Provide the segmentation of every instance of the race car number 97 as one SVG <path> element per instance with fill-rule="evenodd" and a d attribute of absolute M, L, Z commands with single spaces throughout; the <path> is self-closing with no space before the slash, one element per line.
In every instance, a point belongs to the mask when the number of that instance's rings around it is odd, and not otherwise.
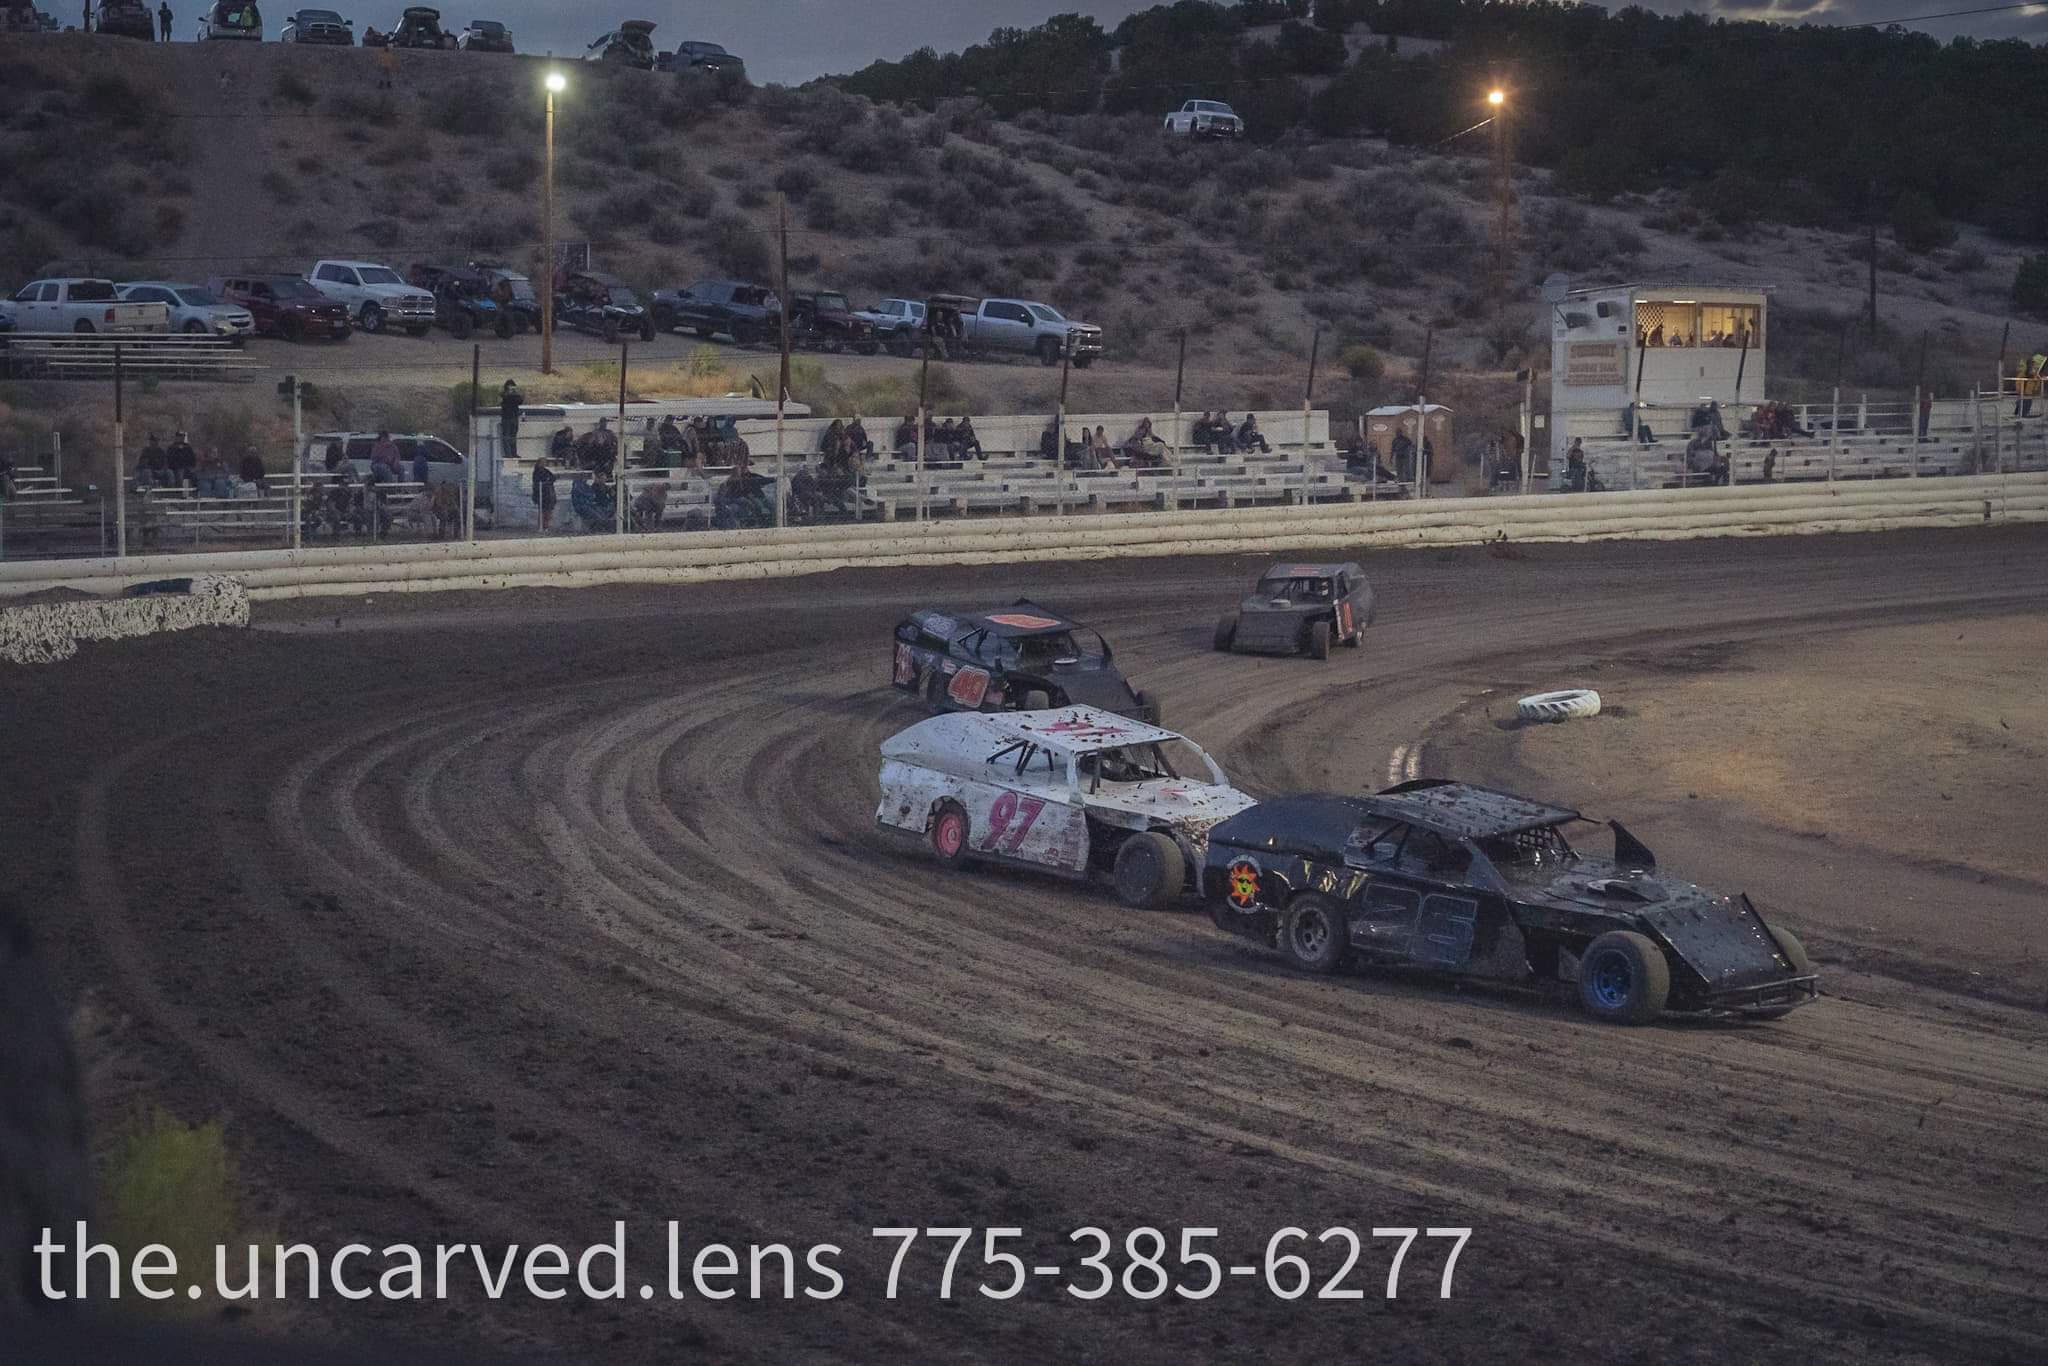
<path fill-rule="evenodd" d="M 995 851 L 1000 843 L 1010 853 L 1017 853 L 1046 803 L 1042 799 L 1034 797 L 1020 797 L 1016 792 L 1004 791 L 993 802 L 987 819 L 988 831 L 981 847 L 987 851 Z"/>

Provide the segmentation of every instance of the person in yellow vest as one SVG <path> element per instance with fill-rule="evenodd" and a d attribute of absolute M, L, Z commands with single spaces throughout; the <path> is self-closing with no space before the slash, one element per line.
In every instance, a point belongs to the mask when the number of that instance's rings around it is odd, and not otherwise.
<path fill-rule="evenodd" d="M 2018 401 L 2015 408 L 2015 417 L 2030 417 L 2034 399 L 2041 391 L 2043 374 L 2048 372 L 2048 355 L 2038 349 L 2023 366 L 2017 382 Z"/>

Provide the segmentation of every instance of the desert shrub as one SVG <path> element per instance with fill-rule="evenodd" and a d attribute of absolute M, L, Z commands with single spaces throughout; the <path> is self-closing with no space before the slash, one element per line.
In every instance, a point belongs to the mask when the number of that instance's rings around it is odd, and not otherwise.
<path fill-rule="evenodd" d="M 861 129 L 867 120 L 869 106 L 867 102 L 830 85 L 812 85 L 797 93 L 797 102 L 791 122 L 796 131 L 798 144 L 822 154 L 833 155 L 844 140 Z"/>
<path fill-rule="evenodd" d="M 1371 345 L 1363 343 L 1354 343 L 1344 347 L 1339 356 L 1340 363 L 1353 379 L 1363 381 L 1376 381 L 1385 374 L 1385 363 L 1381 352 Z"/>
<path fill-rule="evenodd" d="M 350 233 L 379 249 L 388 249 L 397 245 L 402 236 L 402 229 L 398 223 L 389 218 L 378 218 L 361 222 L 348 229 Z"/>
<path fill-rule="evenodd" d="M 734 278 L 759 280 L 769 278 L 773 268 L 773 258 L 765 238 L 750 222 L 735 214 L 723 213 L 715 216 L 707 223 L 703 237 L 703 246 L 706 254 L 719 271 Z"/>
<path fill-rule="evenodd" d="M 2037 254 L 2023 258 L 2016 273 L 2011 292 L 2013 302 L 2017 308 L 2036 313 L 2048 312 L 2048 254 Z"/>
<path fill-rule="evenodd" d="M 756 184 L 748 183 L 739 187 L 734 200 L 739 208 L 752 210 L 762 208 L 767 202 L 765 191 Z"/>
<path fill-rule="evenodd" d="M 303 108 L 311 107 L 317 101 L 317 95 L 313 88 L 296 72 L 286 69 L 278 72 L 271 86 L 274 97 Z"/>
<path fill-rule="evenodd" d="M 913 131 L 894 109 L 878 110 L 873 118 L 838 140 L 836 154 L 837 162 L 848 169 L 864 173 L 875 173 L 898 168 L 912 157 L 918 144 Z"/>
<path fill-rule="evenodd" d="M 1983 269 L 1988 262 L 1982 250 L 1973 245 L 1965 245 L 1956 251 L 1947 262 L 1947 269 L 1956 274 L 1970 273 Z"/>
<path fill-rule="evenodd" d="M 812 228 L 825 232 L 838 232 L 846 226 L 838 200 L 829 190 L 819 189 L 809 195 L 804 207 L 806 223 Z"/>
<path fill-rule="evenodd" d="M 538 183 L 542 175 L 540 157 L 529 148 L 503 148 L 491 154 L 483 162 L 483 174 L 488 183 L 500 190 L 512 193 L 524 193 Z"/>
<path fill-rule="evenodd" d="M 1932 200 L 1925 193 L 1909 191 L 1901 195 L 1894 208 L 1892 223 L 1894 237 L 1907 251 L 1922 255 L 1951 245 L 1956 237 L 1956 228 L 1942 217 Z"/>
<path fill-rule="evenodd" d="M 263 172 L 258 181 L 259 187 L 275 203 L 288 206 L 297 203 L 301 197 L 298 185 L 289 175 L 274 167 Z"/>
<path fill-rule="evenodd" d="M 523 119 L 512 87 L 504 82 L 474 77 L 432 84 L 422 95 L 422 109 L 425 122 L 434 129 L 461 137 L 499 137 L 530 122 L 531 115 Z"/>
<path fill-rule="evenodd" d="M 219 1122 L 189 1127 L 161 1110 L 152 1110 L 136 1121 L 106 1163 L 100 1179 L 100 1232 L 129 1258 L 153 1243 L 170 1249 L 179 1267 L 211 1267 L 214 1247 L 229 1245 L 242 1229 L 234 1173 Z"/>
<path fill-rule="evenodd" d="M 367 91 L 355 88 L 345 88 L 329 98 L 329 109 L 344 124 L 362 126 L 387 127 L 396 121 L 397 113 L 395 104 L 388 92 Z"/>
<path fill-rule="evenodd" d="M 777 174 L 773 182 L 776 189 L 794 201 L 802 201 L 819 185 L 819 174 L 814 164 L 802 160 L 788 163 Z"/>

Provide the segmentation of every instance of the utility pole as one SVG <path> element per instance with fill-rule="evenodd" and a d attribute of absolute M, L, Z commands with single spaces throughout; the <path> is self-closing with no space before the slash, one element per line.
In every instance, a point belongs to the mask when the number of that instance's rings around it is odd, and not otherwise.
<path fill-rule="evenodd" d="M 1174 441 L 1172 454 L 1175 489 L 1174 503 L 1177 508 L 1177 494 L 1182 471 L 1181 462 L 1181 450 L 1184 440 L 1183 390 L 1187 341 L 1187 332 L 1184 327 L 1180 332 L 1178 342 L 1178 356 L 1174 397 Z"/>
<path fill-rule="evenodd" d="M 923 522 L 926 517 L 926 448 L 928 385 L 932 330 L 935 320 L 932 312 L 928 309 L 922 332 L 922 356 L 919 379 L 919 396 L 916 416 L 917 430 L 916 482 L 917 498 L 916 521 Z"/>
<path fill-rule="evenodd" d="M 622 341 L 619 368 L 619 381 L 616 412 L 618 429 L 615 443 L 614 472 L 615 533 L 623 535 L 626 528 L 626 514 L 628 483 L 626 475 L 627 439 L 625 411 L 630 342 Z"/>
<path fill-rule="evenodd" d="M 544 375 L 552 374 L 552 335 L 554 324 L 554 290 L 555 268 L 553 235 L 554 219 L 554 145 L 555 95 L 565 87 L 565 78 L 558 72 L 550 72 L 545 79 L 545 112 L 544 201 L 542 221 L 542 249 L 540 302 L 541 324 L 541 370 Z"/>
<path fill-rule="evenodd" d="M 1322 324 L 1318 321 L 1313 335 L 1310 360 L 1302 405 L 1301 455 L 1305 467 L 1308 460 L 1312 395 L 1318 364 Z M 1308 498 L 1304 488 L 1303 502 Z"/>
<path fill-rule="evenodd" d="M 779 240 L 778 296 L 780 308 L 780 359 L 776 411 L 776 527 L 781 528 L 786 525 L 787 496 L 785 481 L 785 407 L 790 385 L 790 337 L 788 271 L 788 230 L 786 194 L 778 194 Z"/>
<path fill-rule="evenodd" d="M 1878 236 L 1876 209 L 1877 181 L 1873 178 L 1869 183 L 1867 196 L 1868 240 L 1868 329 L 1873 342 L 1877 328 Z"/>
<path fill-rule="evenodd" d="M 1496 79 L 1488 92 L 1487 101 L 1492 112 L 1492 139 L 1496 204 L 1492 268 L 1490 274 L 1495 317 L 1500 318 L 1512 268 L 1513 247 L 1512 192 L 1506 121 L 1506 92 Z"/>

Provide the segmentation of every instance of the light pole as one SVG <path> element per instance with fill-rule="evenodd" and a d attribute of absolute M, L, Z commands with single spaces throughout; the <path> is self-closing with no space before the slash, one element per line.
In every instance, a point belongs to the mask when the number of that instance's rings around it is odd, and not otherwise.
<path fill-rule="evenodd" d="M 540 289 L 541 339 L 541 372 L 552 375 L 552 345 L 555 265 L 553 239 L 554 203 L 554 138 L 555 96 L 566 88 L 566 80 L 559 71 L 549 71 L 544 82 L 546 93 L 544 193 L 542 223 L 542 263 Z"/>
<path fill-rule="evenodd" d="M 1504 89 L 1495 85 L 1486 96 L 1491 115 L 1495 168 L 1496 220 L 1494 252 L 1494 298 L 1496 317 L 1500 313 L 1510 271 L 1509 259 L 1512 239 L 1508 153 L 1504 121 L 1506 97 Z"/>

